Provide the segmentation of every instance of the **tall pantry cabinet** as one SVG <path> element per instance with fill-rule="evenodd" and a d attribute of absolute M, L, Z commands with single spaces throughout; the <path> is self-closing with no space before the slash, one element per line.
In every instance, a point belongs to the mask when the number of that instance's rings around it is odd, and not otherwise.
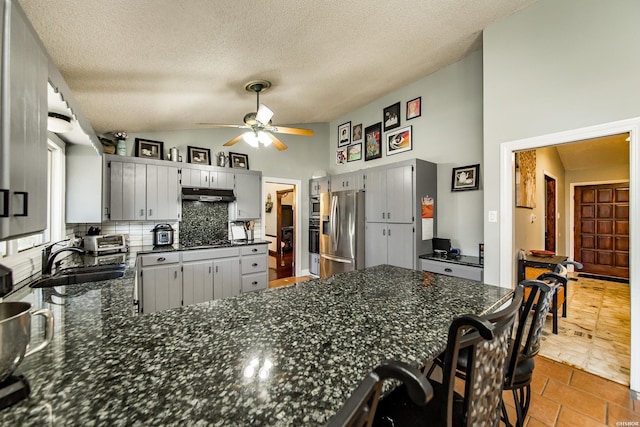
<path fill-rule="evenodd" d="M 423 239 L 422 198 L 429 197 L 436 201 L 437 183 L 437 165 L 423 160 L 414 159 L 368 169 L 365 170 L 365 210 L 366 220 L 365 243 L 365 267 L 385 264 L 414 269 L 419 267 L 418 255 L 425 253 L 429 250 L 430 235 Z M 429 226 L 435 231 L 435 217 Z"/>
<path fill-rule="evenodd" d="M 29 234 L 46 229 L 47 199 L 47 101 L 48 55 L 17 1 L 3 0 L 0 4 L 0 28 L 2 52 L 1 59 L 0 107 L 1 114 L 0 129 L 0 239 Z"/>

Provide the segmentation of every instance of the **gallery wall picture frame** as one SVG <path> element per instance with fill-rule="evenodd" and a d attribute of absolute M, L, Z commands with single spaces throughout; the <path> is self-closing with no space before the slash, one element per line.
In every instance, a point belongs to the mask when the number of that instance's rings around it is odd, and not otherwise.
<path fill-rule="evenodd" d="M 400 101 L 394 104 L 387 107 L 383 109 L 383 115 L 384 131 L 386 132 L 392 129 L 399 127 L 401 123 L 400 116 Z"/>
<path fill-rule="evenodd" d="M 362 140 L 363 136 L 362 129 L 362 124 L 358 124 L 353 126 L 352 135 L 352 141 L 350 142 L 356 142 Z"/>
<path fill-rule="evenodd" d="M 362 159 L 362 143 L 357 143 L 359 144 L 353 144 L 347 147 L 347 162 L 357 161 Z"/>
<path fill-rule="evenodd" d="M 142 158 L 164 160 L 164 152 L 163 147 L 164 143 L 160 141 L 149 140 L 140 138 L 135 138 L 135 156 Z"/>
<path fill-rule="evenodd" d="M 405 127 L 386 134 L 386 153 L 388 156 L 412 150 L 412 126 L 407 126 Z"/>
<path fill-rule="evenodd" d="M 378 122 L 365 128 L 364 137 L 365 135 L 365 161 L 381 158 L 381 133 L 382 123 Z"/>
<path fill-rule="evenodd" d="M 336 152 L 336 164 L 339 165 L 345 164 L 347 160 L 347 149 L 346 147 L 344 148 L 339 148 Z"/>
<path fill-rule="evenodd" d="M 347 146 L 351 143 L 351 122 L 349 121 L 338 126 L 338 147 Z"/>
<path fill-rule="evenodd" d="M 407 102 L 406 109 L 406 119 L 409 120 L 416 118 L 421 116 L 421 97 L 417 97 Z"/>
<path fill-rule="evenodd" d="M 188 163 L 204 165 L 211 165 L 211 160 L 210 149 L 190 146 L 187 146 L 187 155 Z"/>
<path fill-rule="evenodd" d="M 515 206 L 518 207 L 532 209 L 536 207 L 536 150 L 520 151 L 515 153 Z"/>
<path fill-rule="evenodd" d="M 453 192 L 458 191 L 479 190 L 479 173 L 480 165 L 478 164 L 452 168 L 452 178 L 451 191 Z"/>
<path fill-rule="evenodd" d="M 240 169 L 249 169 L 248 155 L 246 154 L 229 152 L 229 164 L 231 168 Z"/>

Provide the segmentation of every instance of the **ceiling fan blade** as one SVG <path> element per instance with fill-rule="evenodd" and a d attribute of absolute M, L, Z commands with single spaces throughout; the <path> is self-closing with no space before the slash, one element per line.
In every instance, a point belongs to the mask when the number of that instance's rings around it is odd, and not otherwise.
<path fill-rule="evenodd" d="M 277 149 L 281 151 L 287 149 L 288 147 L 274 135 L 271 134 L 272 142 L 273 146 Z"/>
<path fill-rule="evenodd" d="M 231 146 L 243 139 L 243 135 L 242 134 L 232 139 L 224 144 L 222 145 L 225 146 Z"/>
<path fill-rule="evenodd" d="M 265 125 L 269 124 L 270 121 L 274 114 L 275 113 L 264 104 L 260 104 L 258 110 L 256 114 L 255 119 L 262 124 Z"/>
<path fill-rule="evenodd" d="M 228 124 L 208 123 L 195 123 L 198 125 L 210 127 L 221 127 L 240 128 L 250 128 L 246 125 L 232 124 Z"/>
<path fill-rule="evenodd" d="M 296 135 L 309 136 L 313 136 L 314 134 L 313 130 L 299 128 L 295 128 L 278 126 L 273 126 L 270 130 L 273 132 L 288 134 Z"/>

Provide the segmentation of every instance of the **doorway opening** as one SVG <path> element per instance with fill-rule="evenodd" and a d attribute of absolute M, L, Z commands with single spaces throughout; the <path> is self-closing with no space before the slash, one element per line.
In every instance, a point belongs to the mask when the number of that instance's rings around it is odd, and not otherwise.
<path fill-rule="evenodd" d="M 622 169 L 631 183 L 637 182 L 640 168 L 640 119 L 636 118 L 612 123 L 509 142 L 501 144 L 501 169 L 500 173 L 501 189 L 500 209 L 505 213 L 501 218 L 500 229 L 500 282 L 502 286 L 512 286 L 516 279 L 514 262 L 517 245 L 515 235 L 518 228 L 515 216 L 508 214 L 514 212 L 513 186 L 514 182 L 513 153 L 517 151 L 551 147 L 578 146 L 581 152 L 589 152 L 580 144 L 597 139 L 618 138 L 622 136 L 627 145 L 626 155 L 629 162 L 625 168 L 605 167 L 603 160 L 609 155 L 598 157 L 593 163 L 598 166 L 592 170 L 590 176 L 577 169 L 563 184 L 562 179 L 557 180 L 558 202 L 564 201 L 564 207 L 558 207 L 559 218 L 563 218 L 558 224 L 557 250 L 573 257 L 574 221 L 573 215 L 572 184 L 583 183 L 600 179 L 613 179 L 610 177 L 596 176 L 598 172 L 612 173 Z M 631 348 L 624 354 L 614 346 L 615 357 L 621 356 L 631 366 L 624 372 L 625 382 L 633 390 L 640 390 L 640 366 L 638 362 L 640 353 L 640 342 L 637 332 L 640 328 L 640 316 L 634 315 L 640 307 L 640 274 L 638 269 L 630 269 L 630 284 L 627 288 L 627 307 L 617 306 L 615 311 L 629 313 L 626 321 L 617 329 L 623 329 Z M 632 184 L 629 188 L 629 222 L 634 221 L 640 224 L 640 189 Z M 559 345 L 568 353 L 578 353 L 578 336 L 581 334 L 575 333 L 570 343 Z M 640 242 L 640 231 L 630 226 L 629 247 Z M 629 265 L 640 265 L 640 258 L 633 251 L 629 251 Z M 579 288 L 575 282 L 569 282 L 574 288 L 578 292 Z M 564 196 L 559 195 L 559 191 L 565 191 Z M 599 349 L 594 349 L 593 354 L 598 354 Z M 591 287 L 600 288 L 600 283 Z M 609 303 L 601 305 L 604 309 Z M 566 214 L 570 208 L 572 214 Z M 608 375 L 601 372 L 597 375 Z M 606 362 L 610 359 L 607 355 Z"/>

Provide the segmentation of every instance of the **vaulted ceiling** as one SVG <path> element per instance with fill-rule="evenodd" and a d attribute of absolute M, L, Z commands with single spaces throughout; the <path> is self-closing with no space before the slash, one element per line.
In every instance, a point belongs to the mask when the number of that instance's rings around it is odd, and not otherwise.
<path fill-rule="evenodd" d="M 482 29 L 530 4 L 536 0 L 405 0 L 293 1 L 271 0 L 254 1 L 186 0 L 19 0 L 47 49 L 97 133 L 115 130 L 140 131 L 196 128 L 196 122 L 240 123 L 245 113 L 255 110 L 255 96 L 243 90 L 245 82 L 256 79 L 270 80 L 274 85 L 260 97 L 275 112 L 274 123 L 283 124 L 327 122 L 458 60 L 481 47 Z"/>

